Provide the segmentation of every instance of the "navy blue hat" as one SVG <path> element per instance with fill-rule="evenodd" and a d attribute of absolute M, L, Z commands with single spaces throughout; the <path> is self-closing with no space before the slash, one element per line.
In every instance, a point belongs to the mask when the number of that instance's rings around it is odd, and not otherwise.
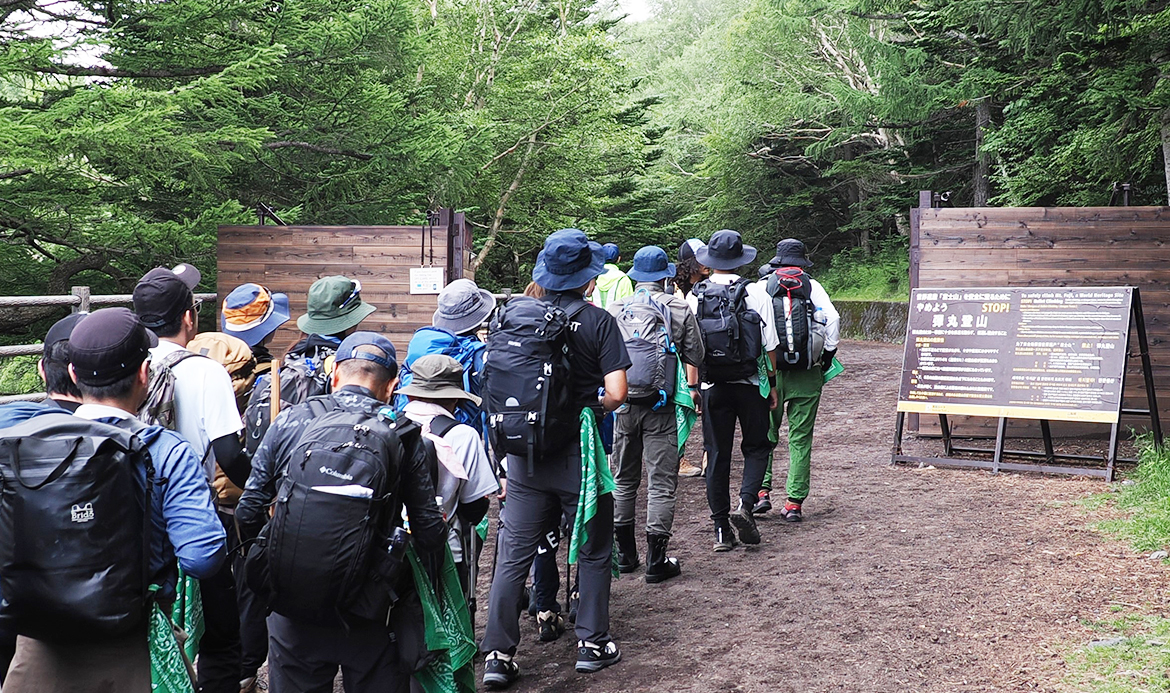
<path fill-rule="evenodd" d="M 589 241 L 584 232 L 576 229 L 563 229 L 550 234 L 546 239 L 543 250 L 539 254 L 532 275 L 534 282 L 549 291 L 564 291 L 583 287 L 604 272 L 604 257 L 601 245 L 595 242 Z"/>
<path fill-rule="evenodd" d="M 89 314 L 86 312 L 78 312 L 69 315 L 56 322 L 47 332 L 44 340 L 43 353 L 44 357 L 48 358 L 53 346 L 62 341 L 68 341 L 75 326 Z"/>
<path fill-rule="evenodd" d="M 358 331 L 348 336 L 341 343 L 335 355 L 334 362 L 339 363 L 348 360 L 355 359 L 371 361 L 386 368 L 394 375 L 398 375 L 398 366 L 396 358 L 396 350 L 392 342 L 382 334 L 366 331 Z M 366 351 L 359 351 L 358 348 L 366 346 L 374 347 L 383 352 L 385 357 Z"/>
<path fill-rule="evenodd" d="M 634 257 L 632 270 L 628 272 L 628 276 L 635 281 L 643 281 L 652 282 L 674 277 L 676 273 L 676 267 L 674 263 L 669 263 L 666 251 L 657 246 L 645 246 L 637 251 Z"/>
<path fill-rule="evenodd" d="M 615 262 L 620 256 L 620 251 L 619 246 L 613 243 L 605 243 L 602 247 L 604 254 L 604 258 L 606 262 Z"/>
<path fill-rule="evenodd" d="M 696 259 L 704 266 L 717 270 L 730 271 L 753 261 L 757 255 L 757 251 L 754 247 L 744 244 L 739 233 L 735 231 L 724 229 L 714 233 L 706 246 L 696 250 Z"/>
<path fill-rule="evenodd" d="M 769 263 L 779 267 L 794 267 L 809 268 L 814 264 L 808 259 L 805 245 L 800 240 L 789 238 L 778 242 L 776 249 L 776 254 Z"/>

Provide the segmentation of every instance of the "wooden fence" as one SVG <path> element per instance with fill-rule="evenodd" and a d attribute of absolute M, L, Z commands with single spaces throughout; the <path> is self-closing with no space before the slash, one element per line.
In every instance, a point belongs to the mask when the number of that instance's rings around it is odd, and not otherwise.
<path fill-rule="evenodd" d="M 930 208 L 931 193 L 922 192 L 919 208 L 911 209 L 911 287 L 958 288 L 1008 286 L 1137 286 L 1141 291 L 1162 421 L 1170 414 L 1170 207 L 1024 208 Z M 1144 407 L 1145 396 L 1136 359 L 1132 359 L 1125 395 L 1125 407 Z M 959 433 L 970 432 L 972 424 L 982 430 L 994 421 L 973 420 Z M 931 417 L 923 418 L 924 431 Z M 1139 419 L 1129 422 L 1140 428 Z"/>

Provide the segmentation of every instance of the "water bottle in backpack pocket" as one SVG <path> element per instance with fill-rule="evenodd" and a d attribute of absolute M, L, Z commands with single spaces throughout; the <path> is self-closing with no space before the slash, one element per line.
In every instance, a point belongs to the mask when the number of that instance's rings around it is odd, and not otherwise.
<path fill-rule="evenodd" d="M 671 312 L 669 307 L 653 299 L 649 291 L 641 288 L 634 296 L 626 300 L 617 314 L 617 323 L 632 364 L 627 371 L 628 399 L 636 404 L 649 402 L 656 408 L 664 406 L 674 394 L 677 364 L 677 350 L 671 338 Z"/>
<path fill-rule="evenodd" d="M 779 340 L 777 351 L 777 369 L 784 371 L 808 370 L 819 365 L 824 349 L 827 327 L 821 310 L 816 309 L 811 299 L 811 278 L 800 267 L 777 268 L 767 279 L 767 290 L 772 299 L 776 329 Z"/>
<path fill-rule="evenodd" d="M 714 383 L 724 383 L 750 379 L 758 370 L 757 360 L 763 351 L 762 320 L 758 313 L 747 306 L 746 296 L 749 279 L 741 278 L 729 285 L 719 284 L 708 279 L 700 282 L 692 290 L 697 299 L 697 320 L 705 342 L 704 368 L 705 380 Z"/>

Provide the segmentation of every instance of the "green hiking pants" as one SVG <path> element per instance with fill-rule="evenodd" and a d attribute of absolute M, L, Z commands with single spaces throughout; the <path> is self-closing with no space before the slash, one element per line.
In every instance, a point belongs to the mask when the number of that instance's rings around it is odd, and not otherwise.
<path fill-rule="evenodd" d="M 812 438 L 823 382 L 823 374 L 819 367 L 801 371 L 780 371 L 776 374 L 780 405 L 772 413 L 772 427 L 777 436 L 786 411 L 789 428 L 788 437 L 789 467 L 786 485 L 786 496 L 794 502 L 801 502 L 809 495 Z M 769 491 L 772 487 L 772 460 L 769 461 L 762 488 Z"/>

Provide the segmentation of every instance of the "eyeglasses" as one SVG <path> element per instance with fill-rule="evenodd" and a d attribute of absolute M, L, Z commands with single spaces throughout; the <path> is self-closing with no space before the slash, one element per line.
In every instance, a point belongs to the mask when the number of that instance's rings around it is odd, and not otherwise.
<path fill-rule="evenodd" d="M 192 306 L 190 310 L 197 314 L 198 314 L 201 308 L 203 301 L 202 299 L 195 299 Z"/>
<path fill-rule="evenodd" d="M 356 299 L 360 302 L 361 285 L 360 280 L 353 280 L 354 287 L 351 293 L 339 306 L 339 308 L 344 308 Z"/>

